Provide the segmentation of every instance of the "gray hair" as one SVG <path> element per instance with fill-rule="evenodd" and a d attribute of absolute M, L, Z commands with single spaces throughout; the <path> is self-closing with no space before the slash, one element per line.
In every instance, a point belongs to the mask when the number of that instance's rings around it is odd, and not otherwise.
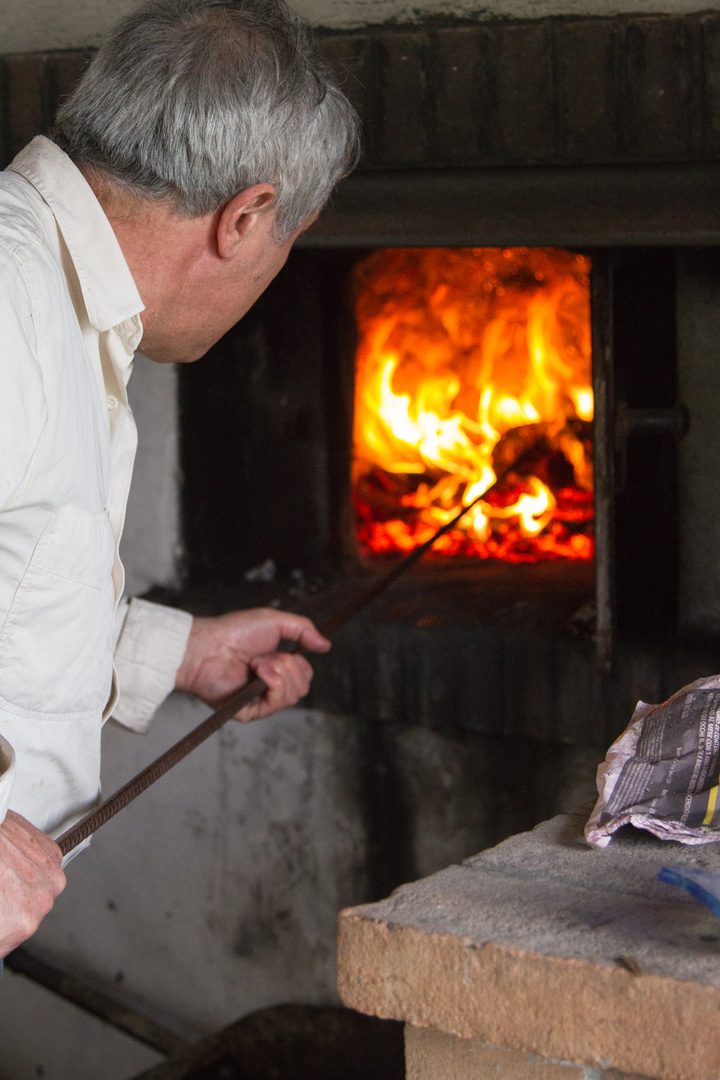
<path fill-rule="evenodd" d="M 176 212 L 193 217 L 213 212 L 239 192 L 261 182 L 274 185 L 277 195 L 277 239 L 285 239 L 326 202 L 336 182 L 356 165 L 359 148 L 359 118 L 322 60 L 317 56 L 309 28 L 280 0 L 153 0 L 119 22 L 95 56 L 76 90 L 58 111 L 53 137 L 77 164 L 96 170 L 117 184 L 145 198 L 172 199 Z"/>

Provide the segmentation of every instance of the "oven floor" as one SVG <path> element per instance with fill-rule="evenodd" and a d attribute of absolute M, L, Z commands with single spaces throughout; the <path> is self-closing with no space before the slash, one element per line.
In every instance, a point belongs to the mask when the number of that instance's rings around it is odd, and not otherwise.
<path fill-rule="evenodd" d="M 594 565 L 592 561 L 549 561 L 532 564 L 512 564 L 496 560 L 451 559 L 427 556 L 374 601 L 361 617 L 381 622 L 406 622 L 419 626 L 438 626 L 462 623 L 500 624 L 552 635 L 568 632 L 584 635 L 592 614 L 586 605 L 592 605 L 594 596 Z M 182 602 L 197 615 L 266 604 L 308 614 L 319 622 L 335 612 L 394 564 L 392 558 L 378 557 L 330 574 L 285 573 L 272 582 L 224 582 L 182 598 Z"/>

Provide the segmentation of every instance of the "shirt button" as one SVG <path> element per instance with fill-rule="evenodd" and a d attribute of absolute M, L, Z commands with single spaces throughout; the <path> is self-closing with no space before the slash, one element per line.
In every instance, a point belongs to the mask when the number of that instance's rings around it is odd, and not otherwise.
<path fill-rule="evenodd" d="M 117 398 L 113 395 L 108 395 L 106 399 L 108 409 L 115 409 L 119 407 L 119 402 Z"/>

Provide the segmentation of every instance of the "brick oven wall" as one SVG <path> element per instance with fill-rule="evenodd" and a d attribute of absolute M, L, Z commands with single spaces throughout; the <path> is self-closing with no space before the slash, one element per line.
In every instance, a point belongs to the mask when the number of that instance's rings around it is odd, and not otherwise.
<path fill-rule="evenodd" d="M 364 118 L 365 169 L 442 168 L 457 166 L 578 165 L 703 162 L 716 160 L 720 152 L 720 14 L 705 11 L 699 14 L 561 18 L 462 24 L 428 28 L 372 28 L 362 32 L 319 32 L 320 51 L 345 72 L 345 87 Z M 0 157 L 7 162 L 33 135 L 50 127 L 57 99 L 71 90 L 92 50 L 74 49 L 56 52 L 6 55 L 0 59 Z"/>
<path fill-rule="evenodd" d="M 321 51 L 351 71 L 347 87 L 365 121 L 366 165 L 375 168 L 478 166 L 609 164 L 713 160 L 720 149 L 720 15 L 706 13 L 686 16 L 620 16 L 609 18 L 538 19 L 389 32 L 383 29 L 354 34 L 322 36 Z"/>

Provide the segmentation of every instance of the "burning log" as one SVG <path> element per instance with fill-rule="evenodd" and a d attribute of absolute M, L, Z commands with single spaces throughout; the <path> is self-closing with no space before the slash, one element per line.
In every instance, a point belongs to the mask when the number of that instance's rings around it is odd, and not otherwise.
<path fill-rule="evenodd" d="M 554 491 L 561 488 L 584 487 L 587 471 L 591 467 L 592 457 L 591 440 L 587 437 L 583 440 L 572 426 L 567 425 L 559 432 L 554 433 L 550 424 L 531 424 L 511 429 L 503 435 L 493 449 L 492 464 L 496 473 L 504 473 L 511 470 L 522 476 L 535 476 Z M 577 476 L 573 458 L 581 463 L 580 471 L 581 475 Z M 581 432 L 584 425 L 576 422 Z"/>

